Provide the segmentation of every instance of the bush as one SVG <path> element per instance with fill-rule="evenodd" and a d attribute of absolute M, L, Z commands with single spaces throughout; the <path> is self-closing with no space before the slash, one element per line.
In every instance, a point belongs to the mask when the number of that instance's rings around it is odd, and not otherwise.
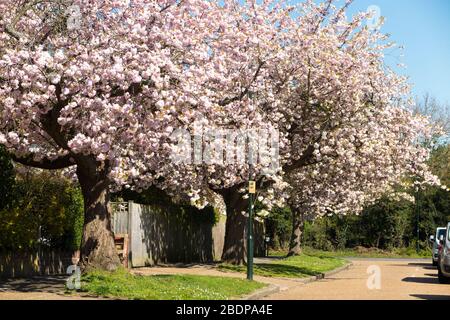
<path fill-rule="evenodd" d="M 84 207 L 81 192 L 74 184 L 57 173 L 30 171 L 22 177 L 18 177 L 12 190 L 12 200 L 9 205 L 0 211 L 0 250 L 25 250 L 34 249 L 39 245 L 47 247 L 71 250 L 75 250 L 79 248 L 82 232 Z"/>
<path fill-rule="evenodd" d="M 286 207 L 287 208 L 277 208 L 273 209 L 270 215 L 266 219 L 266 236 L 270 237 L 270 241 L 269 245 L 271 248 L 276 250 L 288 248 L 291 235 L 292 231 L 292 214 L 290 209 Z"/>
<path fill-rule="evenodd" d="M 13 166 L 10 158 L 6 152 L 3 146 L 0 145 L 0 211 L 4 208 L 9 205 L 12 200 L 12 189 L 14 188 L 14 184 L 15 176 Z"/>

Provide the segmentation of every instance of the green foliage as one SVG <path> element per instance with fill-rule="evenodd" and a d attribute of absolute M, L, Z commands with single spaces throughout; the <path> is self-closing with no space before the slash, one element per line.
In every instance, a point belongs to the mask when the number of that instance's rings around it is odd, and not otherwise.
<path fill-rule="evenodd" d="M 387 251 L 375 248 L 366 248 L 362 247 L 348 248 L 337 250 L 327 250 L 327 251 L 315 249 L 310 247 L 303 247 L 303 253 L 309 255 L 313 256 L 330 257 L 338 257 L 345 258 L 349 257 L 370 258 L 429 258 L 431 255 L 431 250 L 422 250 L 417 253 L 415 247 L 397 248 Z M 287 252 L 279 252 L 279 254 L 284 254 Z"/>
<path fill-rule="evenodd" d="M 271 213 L 266 220 L 266 235 L 270 237 L 270 241 L 269 245 L 274 249 L 279 249 L 286 248 L 289 244 L 290 238 L 292 231 L 292 214 L 290 209 L 288 207 L 284 208 L 274 208 Z"/>
<path fill-rule="evenodd" d="M 14 184 L 15 176 L 13 166 L 11 160 L 3 146 L 0 145 L 0 211 L 4 208 L 9 205 L 12 200 L 12 191 Z"/>
<path fill-rule="evenodd" d="M 254 281 L 224 277 L 217 277 L 190 275 L 157 275 L 149 276 L 133 275 L 122 269 L 113 273 L 98 271 L 82 276 L 82 286 L 81 290 L 99 296 L 127 298 L 128 299 L 149 300 L 218 300 L 236 298 L 266 286 L 264 284 Z"/>
<path fill-rule="evenodd" d="M 440 226 L 443 214 L 430 209 L 434 205 L 432 199 L 427 198 L 427 204 L 420 204 L 420 200 L 414 204 L 405 200 L 392 200 L 384 198 L 367 208 L 358 216 L 354 215 L 323 217 L 311 222 L 306 222 L 304 232 L 303 245 L 322 250 L 341 250 L 360 246 L 370 248 L 377 248 L 383 250 L 392 251 L 399 248 L 416 248 L 417 240 L 417 221 L 419 221 L 419 250 L 426 250 L 429 246 L 427 240 L 430 234 L 434 233 L 437 226 Z"/>
<path fill-rule="evenodd" d="M 311 222 L 307 221 L 305 222 L 304 229 L 302 237 L 302 245 L 309 244 L 314 244 L 315 248 L 323 250 L 333 250 L 333 245 L 330 239 L 329 232 L 329 226 L 328 219 L 324 218 L 321 218 Z"/>
<path fill-rule="evenodd" d="M 13 189 L 13 200 L 9 206 L 0 211 L 0 250 L 23 250 L 36 248 L 39 243 L 45 247 L 75 250 L 79 248 L 83 223 L 83 202 L 80 190 L 68 180 L 50 172 L 28 173 L 16 182 Z"/>
<path fill-rule="evenodd" d="M 450 144 L 445 145 L 441 145 L 434 150 L 431 158 L 429 162 L 429 165 L 433 173 L 438 176 L 445 185 L 450 186 Z"/>

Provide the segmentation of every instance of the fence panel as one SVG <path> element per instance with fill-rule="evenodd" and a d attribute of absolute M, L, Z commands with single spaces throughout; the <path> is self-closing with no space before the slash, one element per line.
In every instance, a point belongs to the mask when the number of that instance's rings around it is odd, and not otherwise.
<path fill-rule="evenodd" d="M 119 202 L 117 203 L 111 203 L 110 208 L 111 206 L 112 217 L 111 221 L 112 225 L 112 228 L 115 234 L 127 234 L 129 230 L 129 204 L 126 202 Z"/>
<path fill-rule="evenodd" d="M 59 275 L 66 274 L 67 268 L 71 265 L 77 262 L 77 257 L 78 253 L 56 250 L 42 250 L 44 251 L 26 252 L 0 252 L 0 278 L 16 278 L 29 277 L 43 275 Z"/>

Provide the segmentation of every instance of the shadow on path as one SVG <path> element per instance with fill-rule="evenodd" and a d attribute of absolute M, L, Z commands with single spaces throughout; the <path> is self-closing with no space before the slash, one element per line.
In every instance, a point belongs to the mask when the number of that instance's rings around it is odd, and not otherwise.
<path fill-rule="evenodd" d="M 425 276 L 432 277 L 438 277 L 438 274 L 436 270 L 436 273 L 428 273 L 424 274 Z"/>
<path fill-rule="evenodd" d="M 450 296 L 446 295 L 436 295 L 418 294 L 413 294 L 410 296 L 417 298 L 425 300 L 450 300 Z"/>
<path fill-rule="evenodd" d="M 439 284 L 438 279 L 436 278 L 418 277 L 407 277 L 401 280 L 404 282 L 410 282 L 428 284 Z"/>
<path fill-rule="evenodd" d="M 395 267 L 407 267 L 422 268 L 426 270 L 437 270 L 436 267 L 432 266 L 431 264 L 421 263 L 408 263 L 407 265 L 401 264 L 391 264 L 388 266 Z"/>
<path fill-rule="evenodd" d="M 417 267 L 422 267 L 423 269 L 430 270 L 436 270 L 436 267 L 433 266 L 429 263 L 409 263 L 408 266 Z"/>
<path fill-rule="evenodd" d="M 37 292 L 58 293 L 62 293 L 65 289 L 65 284 L 68 276 L 46 276 L 44 277 L 35 277 L 23 279 L 14 279 L 0 280 L 0 292 L 14 291 L 21 292 Z"/>

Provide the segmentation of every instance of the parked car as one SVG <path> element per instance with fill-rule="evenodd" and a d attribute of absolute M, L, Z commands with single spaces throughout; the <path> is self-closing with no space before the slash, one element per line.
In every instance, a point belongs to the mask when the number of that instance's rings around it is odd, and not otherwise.
<path fill-rule="evenodd" d="M 435 235 L 431 235 L 429 239 L 433 246 L 432 249 L 432 262 L 433 266 L 437 266 L 438 264 L 439 249 L 438 251 L 439 244 L 439 240 L 441 236 L 445 236 L 446 232 L 446 228 L 444 227 L 440 227 L 436 229 L 436 233 Z"/>
<path fill-rule="evenodd" d="M 450 284 L 450 223 L 449 221 L 446 231 L 445 235 L 440 236 L 439 240 L 440 244 L 439 248 L 438 267 L 438 273 L 439 283 Z"/>

